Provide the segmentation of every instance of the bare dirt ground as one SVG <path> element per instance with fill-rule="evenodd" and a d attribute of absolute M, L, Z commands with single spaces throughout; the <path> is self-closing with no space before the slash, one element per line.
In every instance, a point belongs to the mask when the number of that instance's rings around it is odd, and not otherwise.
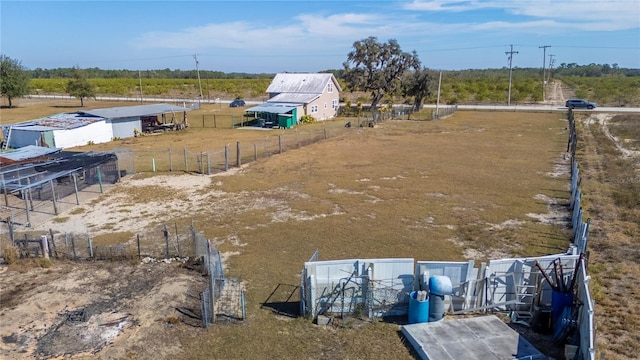
<path fill-rule="evenodd" d="M 2 291 L 2 308 L 0 312 L 0 337 L 2 344 L 0 356 L 5 359 L 59 358 L 89 358 L 99 351 L 102 358 L 129 358 L 137 354 L 149 354 L 148 349 L 153 347 L 157 358 L 168 358 L 181 350 L 166 344 L 171 340 L 173 328 L 179 322 L 198 327 L 201 323 L 197 316 L 184 316 L 193 314 L 200 307 L 199 294 L 204 280 L 196 272 L 183 267 L 181 262 L 156 262 L 143 265 L 107 262 L 57 262 L 53 268 L 10 269 L 5 266 L 1 267 L 0 287 Z"/>

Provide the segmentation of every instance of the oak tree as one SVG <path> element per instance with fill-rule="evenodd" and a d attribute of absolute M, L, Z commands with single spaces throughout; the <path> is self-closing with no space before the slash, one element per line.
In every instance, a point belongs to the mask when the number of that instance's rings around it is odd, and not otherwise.
<path fill-rule="evenodd" d="M 96 89 L 94 85 L 89 82 L 84 71 L 83 71 L 77 67 L 73 67 L 73 76 L 68 82 L 66 88 L 67 93 L 70 95 L 80 99 L 81 101 L 81 107 L 84 107 L 84 98 L 95 98 L 96 94 Z"/>
<path fill-rule="evenodd" d="M 401 47 L 394 38 L 385 43 L 378 42 L 374 36 L 354 42 L 352 51 L 348 53 L 348 60 L 343 63 L 344 69 L 343 77 L 352 91 L 363 91 L 371 94 L 371 109 L 374 122 L 376 118 L 376 112 L 378 104 L 386 94 L 392 95 L 400 90 L 402 77 L 409 69 L 420 69 L 420 62 L 415 51 L 410 53 L 402 51 Z"/>
<path fill-rule="evenodd" d="M 12 99 L 24 96 L 29 93 L 28 83 L 29 79 L 26 70 L 21 64 L 21 62 L 4 55 L 0 55 L 0 94 L 7 97 L 9 108 L 13 107 Z"/>

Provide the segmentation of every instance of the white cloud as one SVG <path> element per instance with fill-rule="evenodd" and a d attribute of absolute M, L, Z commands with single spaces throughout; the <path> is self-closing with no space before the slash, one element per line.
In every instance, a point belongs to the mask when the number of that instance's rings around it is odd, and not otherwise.
<path fill-rule="evenodd" d="M 448 12 L 455 13 L 482 10 L 502 10 L 502 14 L 496 12 L 496 18 L 489 19 L 485 24 L 511 23 L 513 28 L 526 28 L 527 26 L 520 26 L 518 21 L 508 19 L 509 14 L 527 17 L 538 18 L 542 20 L 553 20 L 568 23 L 564 28 L 596 31 L 600 30 L 607 31 L 632 29 L 640 27 L 640 0 L 546 0 L 524 1 L 487 1 L 477 0 L 467 1 L 445 0 L 416 0 L 403 6 L 407 10 L 438 12 Z"/>

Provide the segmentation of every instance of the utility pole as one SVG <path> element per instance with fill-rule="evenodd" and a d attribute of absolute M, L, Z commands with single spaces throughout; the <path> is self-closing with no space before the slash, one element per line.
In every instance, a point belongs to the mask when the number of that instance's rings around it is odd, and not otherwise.
<path fill-rule="evenodd" d="M 546 58 L 546 49 L 551 46 L 547 45 L 544 45 L 546 46 L 541 46 L 538 48 L 543 48 L 543 75 L 542 80 L 543 78 L 542 89 L 542 100 L 544 103 L 545 99 L 545 90 L 546 82 L 545 78 L 546 74 L 545 62 Z"/>
<path fill-rule="evenodd" d="M 438 88 L 437 93 L 436 113 L 436 118 L 439 118 L 439 109 L 440 95 L 441 87 L 442 75 L 442 71 L 440 71 L 439 76 Z"/>
<path fill-rule="evenodd" d="M 556 55 L 550 54 L 549 55 L 549 65 L 548 69 L 549 69 L 547 73 L 547 79 L 549 82 L 552 75 L 551 73 L 553 68 L 554 61 L 553 57 Z"/>
<path fill-rule="evenodd" d="M 199 86 L 200 98 L 199 102 L 202 101 L 203 97 L 202 87 L 200 78 L 199 67 L 199 62 L 197 56 L 197 54 L 194 54 L 195 64 L 196 64 L 197 76 Z"/>
<path fill-rule="evenodd" d="M 510 106 L 511 87 L 512 81 L 512 65 L 513 55 L 518 53 L 517 51 L 513 51 L 513 45 L 510 45 L 510 51 L 504 53 L 508 55 L 509 65 L 509 78 L 508 97 L 508 106 Z"/>

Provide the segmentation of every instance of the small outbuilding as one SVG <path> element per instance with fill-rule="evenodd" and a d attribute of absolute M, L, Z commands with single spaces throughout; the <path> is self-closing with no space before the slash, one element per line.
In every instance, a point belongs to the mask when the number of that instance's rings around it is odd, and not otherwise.
<path fill-rule="evenodd" d="M 183 128 L 188 126 L 186 112 L 191 109 L 165 104 L 153 104 L 77 111 L 73 113 L 62 113 L 27 122 L 2 126 L 2 132 L 4 139 L 3 148 L 18 148 L 31 145 L 55 148 L 68 148 L 86 145 L 90 143 L 102 143 L 111 141 L 116 138 L 123 138 L 132 137 L 145 131 Z M 171 114 L 171 122 L 167 121 L 167 114 Z"/>

